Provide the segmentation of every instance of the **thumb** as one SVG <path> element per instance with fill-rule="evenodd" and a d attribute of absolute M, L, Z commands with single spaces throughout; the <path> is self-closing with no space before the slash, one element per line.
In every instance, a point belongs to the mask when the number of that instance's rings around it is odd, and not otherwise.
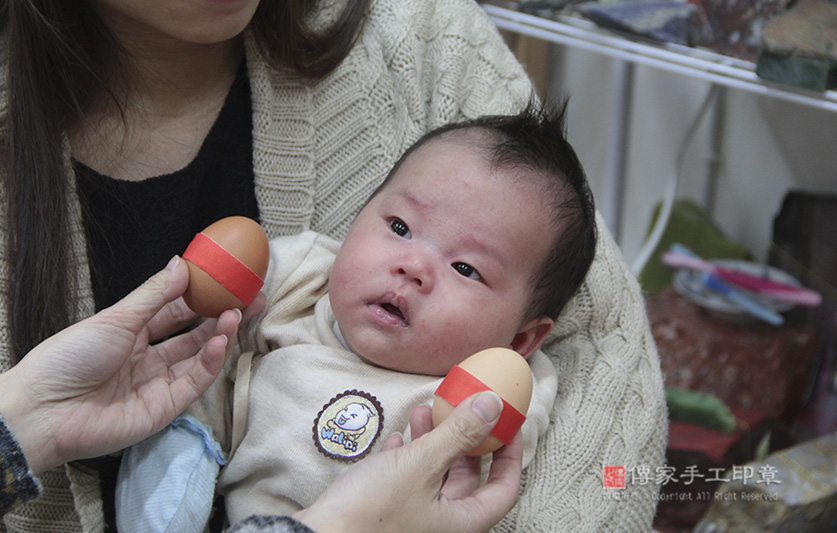
<path fill-rule="evenodd" d="M 425 449 L 429 456 L 434 457 L 440 463 L 444 462 L 444 469 L 447 470 L 453 462 L 476 447 L 487 437 L 498 421 L 503 405 L 501 398 L 494 391 L 483 391 L 467 398 L 459 404 L 443 422 L 434 430 L 423 436 L 427 441 Z"/>
<path fill-rule="evenodd" d="M 178 256 L 174 256 L 165 268 L 155 274 L 121 300 L 114 304 L 102 314 L 110 318 L 117 317 L 130 318 L 134 320 L 138 319 L 134 327 L 142 327 L 168 303 L 175 300 L 184 293 L 189 283 L 189 273 L 188 268 Z"/>

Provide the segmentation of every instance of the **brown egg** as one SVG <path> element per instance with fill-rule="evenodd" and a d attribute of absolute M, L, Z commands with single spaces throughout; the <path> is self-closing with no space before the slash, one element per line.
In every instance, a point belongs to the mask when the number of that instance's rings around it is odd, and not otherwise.
<path fill-rule="evenodd" d="M 437 391 L 432 408 L 433 426 L 440 424 L 450 413 L 459 402 L 474 393 L 483 390 L 490 389 L 497 393 L 504 401 L 504 408 L 499 421 L 490 435 L 467 455 L 477 456 L 493 452 L 509 442 L 514 436 L 525 418 L 532 395 L 533 383 L 532 373 L 527 361 L 515 351 L 505 348 L 491 348 L 472 355 L 451 370 Z"/>
<path fill-rule="evenodd" d="M 225 310 L 235 308 L 242 309 L 251 303 L 263 285 L 269 262 L 269 249 L 266 234 L 257 222 L 249 218 L 233 215 L 213 223 L 196 236 L 183 255 L 189 268 L 190 280 L 184 299 L 188 306 L 197 314 L 207 317 L 217 317 Z"/>

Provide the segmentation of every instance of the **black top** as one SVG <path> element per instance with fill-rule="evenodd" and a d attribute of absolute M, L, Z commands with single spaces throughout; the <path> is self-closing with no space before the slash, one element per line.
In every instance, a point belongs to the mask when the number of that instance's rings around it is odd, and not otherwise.
<path fill-rule="evenodd" d="M 243 63 L 217 118 L 194 160 L 185 168 L 170 174 L 137 181 L 117 180 L 100 174 L 79 162 L 74 162 L 87 242 L 94 299 L 97 311 L 115 303 L 164 267 L 174 254 L 182 255 L 194 235 L 216 220 L 233 215 L 246 216 L 259 221 L 259 212 L 255 194 L 252 154 L 252 112 L 250 89 L 245 67 Z M 103 497 L 103 507 L 106 533 L 116 532 L 114 498 L 119 457 L 109 456 L 87 462 L 99 471 Z"/>
<path fill-rule="evenodd" d="M 170 174 L 137 181 L 125 181 L 103 176 L 79 162 L 74 163 L 86 234 L 96 309 L 100 310 L 116 302 L 166 265 L 173 255 L 182 254 L 194 235 L 216 220 L 233 215 L 240 215 L 260 220 L 255 194 L 252 158 L 252 116 L 249 83 L 243 63 L 238 75 L 215 122 L 203 143 L 195 159 L 185 168 Z"/>

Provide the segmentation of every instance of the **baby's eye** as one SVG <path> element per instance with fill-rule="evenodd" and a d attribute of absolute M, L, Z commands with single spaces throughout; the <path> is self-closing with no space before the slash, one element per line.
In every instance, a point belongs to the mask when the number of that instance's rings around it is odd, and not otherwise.
<path fill-rule="evenodd" d="M 482 280 L 480 275 L 473 266 L 461 262 L 457 262 L 452 264 L 453 268 L 459 273 L 464 276 L 478 281 Z"/>
<path fill-rule="evenodd" d="M 407 238 L 411 237 L 410 231 L 408 227 L 401 219 L 396 218 L 390 221 L 390 227 L 394 233 L 400 236 Z"/>

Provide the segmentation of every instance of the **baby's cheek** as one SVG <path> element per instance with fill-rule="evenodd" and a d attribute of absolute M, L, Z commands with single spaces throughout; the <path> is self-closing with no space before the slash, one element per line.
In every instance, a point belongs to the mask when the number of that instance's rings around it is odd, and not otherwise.
<path fill-rule="evenodd" d="M 480 324 L 474 331 L 473 345 L 479 347 L 474 352 L 489 348 L 502 347 L 509 347 L 517 330 L 512 324 L 511 318 L 505 317 L 500 317 L 495 320 L 488 319 Z"/>
<path fill-rule="evenodd" d="M 496 346 L 493 335 L 480 324 L 472 322 L 468 323 L 456 321 L 448 321 L 441 332 L 436 335 L 436 340 L 434 344 L 438 344 L 439 359 L 445 359 L 452 366 L 457 364 L 465 358 L 483 349 Z"/>

